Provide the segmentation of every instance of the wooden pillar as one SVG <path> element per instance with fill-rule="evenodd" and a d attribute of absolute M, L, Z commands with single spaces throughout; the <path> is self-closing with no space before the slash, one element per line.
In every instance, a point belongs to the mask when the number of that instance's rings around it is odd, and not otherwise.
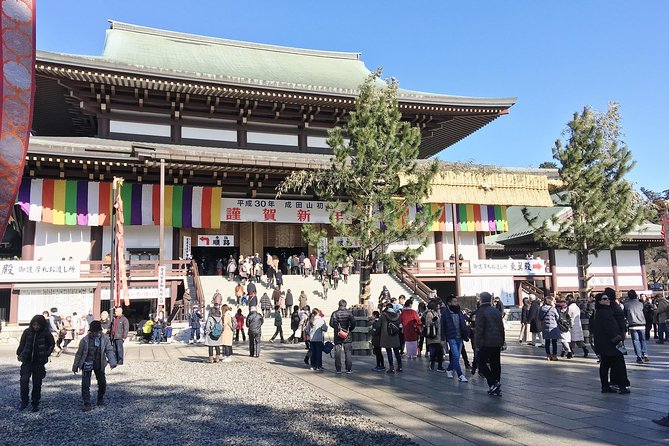
<path fill-rule="evenodd" d="M 647 271 L 645 261 L 645 253 L 644 255 L 645 247 L 643 246 L 642 245 L 639 249 L 640 262 L 643 285 L 644 290 L 648 290 Z"/>
<path fill-rule="evenodd" d="M 101 285 L 99 282 L 97 286 L 95 289 L 93 299 L 93 307 L 92 309 L 94 318 L 99 321 L 101 310 Z"/>
<path fill-rule="evenodd" d="M 98 114 L 97 118 L 98 126 L 98 137 L 103 138 L 108 138 L 110 133 L 110 120 L 108 116 L 102 114 Z"/>
<path fill-rule="evenodd" d="M 19 291 L 12 286 L 10 294 L 9 314 L 8 323 L 11 324 L 18 324 L 18 318 L 19 296 Z"/>
<path fill-rule="evenodd" d="M 103 252 L 102 248 L 103 244 L 103 226 L 91 226 L 91 234 L 90 261 L 103 260 Z"/>
<path fill-rule="evenodd" d="M 617 265 L 617 261 L 616 254 L 614 249 L 613 248 L 610 252 L 612 269 L 613 273 L 614 287 L 617 295 L 619 291 L 618 276 Z"/>
<path fill-rule="evenodd" d="M 443 247 L 443 233 L 442 231 L 441 231 L 434 232 L 434 234 L 435 252 L 436 260 L 444 260 Z"/>
<path fill-rule="evenodd" d="M 481 260 L 486 260 L 485 236 L 485 233 L 483 232 L 478 231 L 477 233 L 476 231 L 476 238 L 478 253 L 478 259 Z"/>
<path fill-rule="evenodd" d="M 555 251 L 552 247 L 549 251 L 549 258 L 551 273 L 551 286 L 550 290 L 551 294 L 557 294 L 557 271 Z"/>
<path fill-rule="evenodd" d="M 180 248 L 181 244 L 180 245 L 181 233 L 181 229 L 174 227 L 172 235 L 172 255 L 171 260 L 178 260 L 181 254 Z M 172 269 L 171 268 L 168 264 L 168 269 Z"/>
<path fill-rule="evenodd" d="M 239 250 L 240 254 L 245 256 L 251 255 L 256 251 L 253 251 L 253 223 L 249 222 L 243 222 L 239 224 Z"/>
<path fill-rule="evenodd" d="M 256 222 L 258 223 L 253 223 L 253 249 L 254 253 L 258 253 L 262 257 L 264 254 L 264 223 Z"/>
<path fill-rule="evenodd" d="M 35 256 L 34 249 L 35 242 L 36 222 L 29 220 L 26 218 L 24 222 L 22 241 L 21 260 L 35 260 Z"/>

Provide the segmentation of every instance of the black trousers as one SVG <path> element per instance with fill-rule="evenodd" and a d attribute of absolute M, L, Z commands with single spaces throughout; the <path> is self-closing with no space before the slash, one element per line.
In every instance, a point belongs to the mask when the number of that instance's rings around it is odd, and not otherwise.
<path fill-rule="evenodd" d="M 384 358 L 381 347 L 379 346 L 373 346 L 373 352 L 375 356 L 376 360 L 376 367 L 383 368 L 385 368 L 385 363 Z"/>
<path fill-rule="evenodd" d="M 436 361 L 438 368 L 442 368 L 443 364 L 444 354 L 443 349 L 440 343 L 431 343 L 427 345 L 427 349 L 431 366 L 433 366 Z"/>
<path fill-rule="evenodd" d="M 283 330 L 281 325 L 277 326 L 275 332 L 271 338 L 271 340 L 274 340 L 278 334 L 280 337 L 281 341 L 284 341 Z"/>
<path fill-rule="evenodd" d="M 82 371 L 82 400 L 85 405 L 90 405 L 90 388 L 92 376 L 94 372 L 98 385 L 98 391 L 97 400 L 102 401 L 104 397 L 106 390 L 106 378 L 104 369 L 95 369 L 91 372 L 86 372 Z"/>
<path fill-rule="evenodd" d="M 621 387 L 627 387 L 631 384 L 628 379 L 624 357 L 623 355 L 609 356 L 602 355 L 600 359 L 600 380 L 602 387 L 606 387 L 610 384 L 615 384 Z M 609 370 L 610 372 L 610 381 L 609 378 Z"/>
<path fill-rule="evenodd" d="M 501 361 L 500 359 L 501 347 L 480 347 L 478 357 L 477 359 L 480 372 L 486 379 L 489 386 L 491 386 L 499 382 L 501 377 Z"/>
<path fill-rule="evenodd" d="M 241 332 L 244 343 L 246 340 L 246 336 L 245 332 L 243 328 L 239 329 L 236 329 L 235 337 L 235 341 L 239 341 L 239 336 L 240 332 Z"/>
<path fill-rule="evenodd" d="M 259 357 L 260 349 L 260 339 L 261 335 L 260 333 L 256 334 L 252 333 L 249 332 L 249 342 L 250 356 Z"/>
<path fill-rule="evenodd" d="M 20 394 L 22 403 L 29 403 L 29 384 L 31 377 L 33 382 L 32 395 L 32 403 L 35 407 L 39 404 L 41 397 L 41 393 L 42 381 L 46 375 L 45 364 L 31 363 L 23 362 L 20 368 Z"/>

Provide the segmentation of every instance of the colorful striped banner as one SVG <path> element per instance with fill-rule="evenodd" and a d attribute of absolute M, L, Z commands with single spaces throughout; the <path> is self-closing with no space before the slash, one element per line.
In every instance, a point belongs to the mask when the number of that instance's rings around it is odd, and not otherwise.
<path fill-rule="evenodd" d="M 112 188 L 111 183 L 68 180 L 36 179 L 24 179 L 21 183 L 16 201 L 30 220 L 61 225 L 102 226 L 111 226 Z M 188 185 L 165 186 L 165 226 L 192 228 L 220 228 L 221 187 L 195 187 Z M 160 186 L 135 183 L 126 183 L 121 188 L 121 198 L 124 203 L 123 216 L 126 225 L 160 225 Z"/>
<path fill-rule="evenodd" d="M 508 231 L 508 223 L 506 213 L 506 207 L 494 205 L 486 205 L 456 204 L 456 230 L 464 232 L 501 232 Z M 441 216 L 431 224 L 431 230 L 434 232 L 452 231 L 453 225 L 452 204 L 430 203 L 432 213 L 441 208 Z"/>

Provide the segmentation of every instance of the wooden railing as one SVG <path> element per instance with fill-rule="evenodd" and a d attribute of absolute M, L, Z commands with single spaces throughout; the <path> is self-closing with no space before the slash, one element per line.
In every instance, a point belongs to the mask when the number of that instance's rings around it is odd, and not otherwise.
<path fill-rule="evenodd" d="M 460 273 L 470 273 L 470 262 L 467 260 L 415 260 L 412 265 L 404 267 L 409 273 L 416 275 L 455 275 L 456 262 L 459 262 Z"/>
<path fill-rule="evenodd" d="M 200 308 L 205 308 L 205 298 L 202 287 L 200 278 L 199 269 L 197 264 L 198 263 L 191 259 L 191 265 L 193 276 L 193 282 L 196 292 L 196 296 L 199 303 Z"/>
<path fill-rule="evenodd" d="M 126 265 L 127 276 L 129 279 L 138 278 L 158 278 L 158 273 L 159 261 L 143 260 L 127 260 Z M 100 280 L 110 280 L 110 266 L 108 262 L 100 261 L 81 261 L 80 278 Z M 185 276 L 187 273 L 187 266 L 193 262 L 190 260 L 164 260 L 162 264 L 166 266 L 166 279 Z"/>
<path fill-rule="evenodd" d="M 417 295 L 422 299 L 426 301 L 429 299 L 429 295 L 432 293 L 432 289 L 427 286 L 426 284 L 416 277 L 409 271 L 407 267 L 400 266 L 395 273 L 396 277 L 413 291 L 413 293 Z"/>
<path fill-rule="evenodd" d="M 533 284 L 527 281 L 523 281 L 522 283 L 521 281 L 521 289 L 527 293 L 529 294 L 533 294 L 538 298 L 540 299 L 544 297 L 544 292 L 542 289 L 537 287 Z"/>

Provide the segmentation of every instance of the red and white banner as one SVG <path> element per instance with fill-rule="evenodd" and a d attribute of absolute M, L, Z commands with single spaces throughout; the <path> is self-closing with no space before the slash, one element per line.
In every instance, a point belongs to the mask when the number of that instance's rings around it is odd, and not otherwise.
<path fill-rule="evenodd" d="M 0 239 L 3 235 L 20 186 L 31 127 L 35 82 L 34 66 L 35 62 L 35 0 L 2 0 L 0 12 L 0 57 L 3 69 L 0 79 L 0 184 Z"/>
<path fill-rule="evenodd" d="M 238 199 L 222 198 L 221 203 L 221 221 L 228 222 L 232 221 L 249 222 L 302 223 L 330 223 L 330 212 L 338 212 L 332 210 L 332 205 L 322 201 L 292 200 L 257 199 Z"/>

